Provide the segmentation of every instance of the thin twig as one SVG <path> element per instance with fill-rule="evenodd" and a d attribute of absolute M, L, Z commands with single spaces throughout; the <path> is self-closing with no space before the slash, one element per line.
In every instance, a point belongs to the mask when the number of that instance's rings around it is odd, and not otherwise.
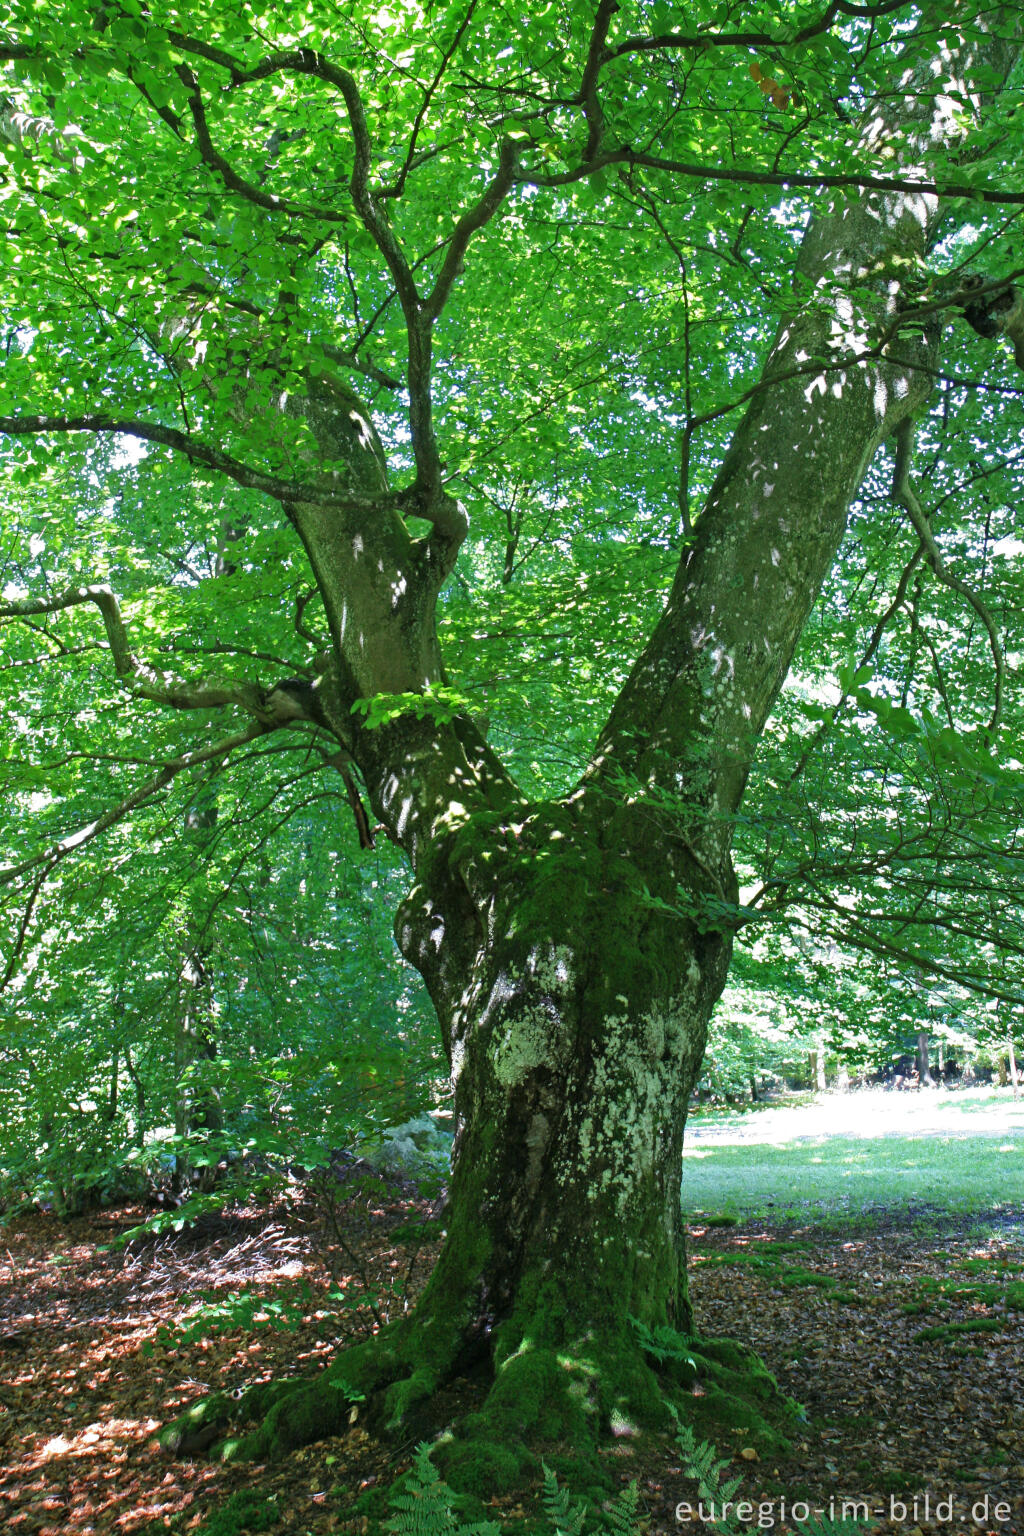
<path fill-rule="evenodd" d="M 987 632 L 994 665 L 994 692 L 992 713 L 987 726 L 987 733 L 994 734 L 1001 720 L 1005 659 L 997 626 L 985 603 L 972 589 L 948 568 L 935 541 L 929 521 L 910 479 L 910 469 L 913 453 L 915 426 L 913 419 L 908 417 L 897 428 L 897 445 L 893 482 L 893 497 L 905 510 L 920 539 L 930 566 L 940 582 L 964 598 L 980 619 Z"/>

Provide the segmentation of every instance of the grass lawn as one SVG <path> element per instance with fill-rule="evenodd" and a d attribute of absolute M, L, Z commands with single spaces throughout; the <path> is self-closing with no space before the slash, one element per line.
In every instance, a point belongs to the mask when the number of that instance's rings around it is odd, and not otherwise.
<path fill-rule="evenodd" d="M 864 1093 L 820 1097 L 809 1105 L 735 1114 L 694 1114 L 689 1123 L 684 1157 L 683 1206 L 688 1216 L 769 1216 L 776 1220 L 870 1215 L 876 1209 L 940 1207 L 950 1212 L 991 1212 L 994 1207 L 1024 1205 L 1024 1101 L 1014 1101 L 1007 1091 L 987 1089 L 945 1093 Z"/>

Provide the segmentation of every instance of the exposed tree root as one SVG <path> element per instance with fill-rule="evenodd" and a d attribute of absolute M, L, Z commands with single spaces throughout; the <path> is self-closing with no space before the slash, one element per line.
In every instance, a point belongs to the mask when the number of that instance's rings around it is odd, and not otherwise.
<path fill-rule="evenodd" d="M 659 1330 L 655 1337 L 626 1323 L 619 1329 L 568 1331 L 563 1317 L 540 1310 L 526 1317 L 518 1311 L 496 1330 L 489 1341 L 489 1387 L 478 1409 L 450 1425 L 435 1401 L 440 1390 L 465 1368 L 470 1352 L 465 1335 L 430 1342 L 430 1329 L 405 1319 L 345 1353 L 318 1378 L 256 1386 L 236 1401 L 221 1394 L 202 1400 L 163 1431 L 160 1443 L 175 1455 L 209 1454 L 220 1459 L 271 1460 L 307 1443 L 344 1432 L 356 1420 L 380 1433 L 436 1439 L 434 1463 L 455 1491 L 487 1498 L 538 1477 L 542 1458 L 570 1486 L 592 1495 L 611 1487 L 599 1453 L 602 1445 L 669 1434 L 675 1429 L 669 1403 L 701 1438 L 733 1437 L 738 1429 L 762 1454 L 787 1450 L 786 1432 L 798 1425 L 799 1408 L 783 1395 L 759 1359 L 740 1344 Z"/>

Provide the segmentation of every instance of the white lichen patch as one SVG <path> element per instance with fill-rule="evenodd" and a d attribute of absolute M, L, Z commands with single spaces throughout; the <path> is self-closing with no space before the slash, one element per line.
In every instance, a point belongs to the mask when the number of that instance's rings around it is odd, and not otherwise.
<path fill-rule="evenodd" d="M 559 1175 L 566 1184 L 586 1180 L 613 1200 L 619 1216 L 628 1220 L 639 1189 L 655 1171 L 666 1129 L 676 1111 L 680 1085 L 688 1079 L 687 1069 L 693 1053 L 696 1016 L 686 1001 L 680 1000 L 665 1008 L 649 1008 L 642 1016 L 612 1015 L 605 1020 L 606 1047 L 593 1063 L 587 1089 L 588 1111 L 578 1129 L 575 1147 L 567 1148 Z"/>
<path fill-rule="evenodd" d="M 496 1077 L 505 1089 L 516 1087 L 541 1065 L 558 1065 L 566 1048 L 565 1007 L 573 992 L 575 971 L 571 949 L 561 945 L 551 945 L 531 951 L 522 974 L 501 973 L 492 986 L 487 1012 L 500 1008 L 507 1013 L 507 1023 L 496 1035 L 493 1062 Z M 517 1005 L 517 998 L 530 999 Z"/>
<path fill-rule="evenodd" d="M 560 1020 L 556 1014 L 540 1008 L 530 1008 L 510 1024 L 494 1050 L 493 1066 L 496 1077 L 504 1088 L 511 1089 L 524 1081 L 538 1067 L 555 1061 L 557 1038 L 562 1033 Z"/>
<path fill-rule="evenodd" d="M 552 945 L 532 950 L 527 962 L 527 972 L 538 984 L 555 992 L 560 991 L 572 982 L 573 977 L 572 952 L 566 945 Z"/>

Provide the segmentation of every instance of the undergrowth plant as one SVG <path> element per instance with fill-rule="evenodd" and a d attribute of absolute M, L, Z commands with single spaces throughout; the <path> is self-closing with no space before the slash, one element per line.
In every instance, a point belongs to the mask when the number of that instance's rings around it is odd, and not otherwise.
<path fill-rule="evenodd" d="M 195 1536 L 251 1536 L 271 1529 L 280 1521 L 281 1513 L 275 1501 L 263 1499 L 253 1489 L 239 1489 L 226 1502 L 197 1528 Z"/>
<path fill-rule="evenodd" d="M 456 1494 L 439 1476 L 431 1461 L 432 1446 L 424 1442 L 419 1445 L 410 1470 L 389 1500 L 391 1515 L 382 1527 L 396 1536 L 501 1536 L 502 1526 L 496 1521 L 462 1523 L 454 1509 Z M 592 1530 L 595 1525 L 614 1536 L 633 1536 L 640 1529 L 638 1518 L 639 1494 L 636 1482 L 627 1487 L 604 1511 L 598 1512 L 585 1501 L 576 1501 L 545 1464 L 541 1499 L 548 1536 L 581 1536 L 588 1524 Z"/>
<path fill-rule="evenodd" d="M 692 1426 L 684 1422 L 674 1405 L 665 1403 L 676 1424 L 676 1440 L 686 1474 L 697 1483 L 699 1517 L 702 1528 L 719 1536 L 742 1536 L 748 1527 L 740 1521 L 735 1509 L 745 1501 L 736 1501 L 736 1495 L 743 1480 L 739 1476 L 723 1481 L 723 1474 L 729 1462 L 719 1457 L 716 1448 L 707 1441 L 697 1441 Z M 870 1523 L 846 1518 L 812 1517 L 796 1524 L 801 1536 L 863 1536 L 871 1527 Z"/>
<path fill-rule="evenodd" d="M 437 1473 L 431 1461 L 431 1446 L 425 1441 L 418 1446 L 410 1471 L 389 1498 L 390 1518 L 383 1522 L 383 1528 L 394 1536 L 501 1536 L 502 1527 L 496 1520 L 464 1524 L 455 1511 L 456 1495 Z M 742 1536 L 746 1528 L 735 1512 L 742 1502 L 735 1499 L 743 1478 L 737 1476 L 722 1480 L 728 1463 L 708 1441 L 698 1441 L 691 1426 L 683 1421 L 675 1406 L 666 1404 L 676 1424 L 676 1441 L 686 1475 L 697 1483 L 701 1528 L 720 1536 Z M 635 1480 L 609 1505 L 600 1511 L 585 1500 L 575 1500 L 550 1469 L 544 1464 L 541 1499 L 546 1536 L 584 1536 L 584 1532 L 598 1530 L 617 1536 L 638 1536 L 647 1523 L 641 1512 L 638 1486 Z M 813 1517 L 797 1524 L 801 1536 L 863 1536 L 872 1526 L 860 1520 Z"/>
<path fill-rule="evenodd" d="M 183 1298 L 184 1304 L 196 1299 L 200 1303 L 192 1314 L 177 1324 L 160 1324 L 153 1340 L 142 1344 L 142 1354 L 151 1355 L 156 1347 L 171 1350 L 238 1329 L 253 1332 L 262 1329 L 295 1332 L 316 1302 L 311 1289 L 304 1281 L 289 1299 L 259 1296 L 243 1290 L 225 1293 L 205 1292 L 197 1298 Z"/>
<path fill-rule="evenodd" d="M 501 1527 L 497 1522 L 489 1521 L 465 1524 L 460 1521 L 453 1508 L 455 1497 L 453 1491 L 439 1476 L 431 1461 L 431 1446 L 425 1442 L 419 1445 L 410 1470 L 398 1490 L 392 1493 L 389 1502 L 391 1517 L 382 1524 L 395 1536 L 500 1536 Z"/>

